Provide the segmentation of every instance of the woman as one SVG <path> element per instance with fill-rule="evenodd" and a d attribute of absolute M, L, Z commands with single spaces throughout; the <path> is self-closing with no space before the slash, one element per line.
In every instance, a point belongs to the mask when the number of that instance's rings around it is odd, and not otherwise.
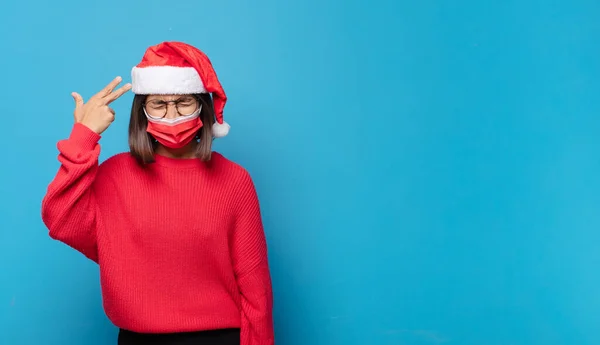
<path fill-rule="evenodd" d="M 86 102 L 75 92 L 75 123 L 68 138 L 58 143 L 60 167 L 43 200 L 42 216 L 52 238 L 65 243 L 99 264 L 104 308 L 109 319 L 120 328 L 118 344 L 222 344 L 265 345 L 274 344 L 272 316 L 272 294 L 266 244 L 256 191 L 248 171 L 210 149 L 213 138 L 228 134 L 229 126 L 223 119 L 223 108 L 227 98 L 206 55 L 192 46 L 178 42 L 164 42 L 148 49 L 140 63 L 132 69 L 132 83 L 117 88 L 122 78 L 117 78 Z M 130 90 L 135 94 L 130 118 L 129 139 L 130 152 L 117 154 L 99 164 L 99 138 L 116 117 L 109 104 Z"/>

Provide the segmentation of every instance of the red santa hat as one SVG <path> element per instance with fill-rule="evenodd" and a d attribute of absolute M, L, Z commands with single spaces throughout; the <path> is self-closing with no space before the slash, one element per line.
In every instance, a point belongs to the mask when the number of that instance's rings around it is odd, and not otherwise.
<path fill-rule="evenodd" d="M 137 94 L 181 94 L 212 93 L 216 122 L 212 125 L 213 137 L 222 137 L 228 134 L 230 127 L 228 123 L 223 120 L 223 111 L 227 98 L 208 57 L 200 50 L 190 45 L 180 42 L 164 42 L 147 48 L 141 62 L 132 69 L 132 93 Z"/>

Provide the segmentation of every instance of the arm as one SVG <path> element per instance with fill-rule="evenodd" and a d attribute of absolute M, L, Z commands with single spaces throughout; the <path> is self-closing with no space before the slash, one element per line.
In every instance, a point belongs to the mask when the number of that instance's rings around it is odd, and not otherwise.
<path fill-rule="evenodd" d="M 93 188 L 99 166 L 98 161 L 100 150 L 98 143 L 100 136 L 114 120 L 114 110 L 110 108 L 109 104 L 117 99 L 131 88 L 131 83 L 114 90 L 121 81 L 121 77 L 117 77 L 86 103 L 77 92 L 72 93 L 75 103 L 74 118 L 75 122 L 69 138 L 58 143 L 60 167 L 54 179 L 48 187 L 47 192 L 42 202 L 42 220 L 49 230 L 49 234 L 51 238 L 61 241 L 79 251 L 91 260 L 98 262 L 98 257 L 96 237 L 97 229 L 97 208 Z"/>
<path fill-rule="evenodd" d="M 98 160 L 100 149 L 98 142 L 100 135 L 81 124 L 77 123 L 73 127 L 68 139 L 59 141 L 57 145 L 59 152 L 58 159 L 61 164 L 55 177 L 48 187 L 42 202 L 42 220 L 49 230 L 49 236 L 64 243 L 77 250 L 93 261 L 97 262 L 96 231 L 96 206 L 93 189 L 92 189 L 98 168 Z"/>
<path fill-rule="evenodd" d="M 273 299 L 272 294 L 271 279 L 268 262 L 266 241 L 262 223 L 258 199 L 254 185 L 249 175 L 245 173 L 240 180 L 235 194 L 239 197 L 236 201 L 236 219 L 233 240 L 232 257 L 236 276 L 241 296 L 242 319 L 241 334 L 241 345 L 274 345 L 274 335 L 272 313 Z"/>

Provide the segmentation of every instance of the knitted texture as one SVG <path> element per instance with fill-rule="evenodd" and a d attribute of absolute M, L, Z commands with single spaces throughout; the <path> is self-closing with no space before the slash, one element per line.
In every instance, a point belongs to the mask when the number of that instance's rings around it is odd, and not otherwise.
<path fill-rule="evenodd" d="M 195 159 L 177 159 L 156 155 L 156 162 L 144 167 L 136 163 L 129 153 L 116 154 L 99 165 L 100 136 L 83 125 L 75 124 L 68 138 L 58 142 L 60 168 L 49 186 L 42 203 L 42 218 L 49 230 L 49 236 L 77 250 L 99 265 L 104 309 L 108 317 L 116 326 L 136 332 L 159 333 L 194 331 L 241 326 L 241 345 L 269 345 L 274 343 L 272 316 L 272 294 L 266 243 L 257 194 L 251 178 L 246 170 L 215 152 L 208 163 Z"/>

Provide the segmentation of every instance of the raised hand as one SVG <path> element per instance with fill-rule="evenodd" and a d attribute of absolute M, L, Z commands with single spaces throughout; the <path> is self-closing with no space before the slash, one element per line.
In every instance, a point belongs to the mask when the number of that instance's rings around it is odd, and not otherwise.
<path fill-rule="evenodd" d="M 74 118 L 76 123 L 80 123 L 86 126 L 95 132 L 99 134 L 103 133 L 115 119 L 115 111 L 109 105 L 114 101 L 131 89 L 131 84 L 128 83 L 116 90 L 115 89 L 121 81 L 121 77 L 117 77 L 99 92 L 93 96 L 85 104 L 81 95 L 75 92 L 72 93 L 75 103 Z"/>

